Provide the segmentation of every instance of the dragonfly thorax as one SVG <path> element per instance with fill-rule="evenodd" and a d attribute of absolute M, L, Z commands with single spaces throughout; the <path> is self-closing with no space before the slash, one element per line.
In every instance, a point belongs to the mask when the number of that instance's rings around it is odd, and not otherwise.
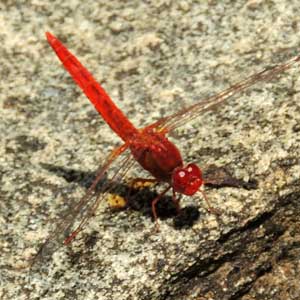
<path fill-rule="evenodd" d="M 186 166 L 175 168 L 172 174 L 172 186 L 175 192 L 178 192 L 182 194 L 188 195 L 192 195 L 196 193 L 201 185 L 203 184 L 202 174 L 200 169 L 199 168 L 196 164 L 189 164 Z"/>
<path fill-rule="evenodd" d="M 172 142 L 168 140 L 165 134 L 148 131 L 144 131 L 142 136 L 136 136 L 130 141 L 129 146 L 132 153 L 135 158 L 145 170 L 149 171 L 156 180 L 163 182 L 171 183 L 171 178 L 174 170 L 179 167 L 183 166 L 182 158 L 178 149 Z"/>

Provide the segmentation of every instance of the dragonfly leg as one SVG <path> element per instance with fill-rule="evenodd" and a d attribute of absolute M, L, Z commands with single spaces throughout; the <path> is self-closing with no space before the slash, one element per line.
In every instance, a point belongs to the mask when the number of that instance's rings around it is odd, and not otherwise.
<path fill-rule="evenodd" d="M 220 215 L 220 211 L 214 208 L 211 204 L 208 198 L 203 190 L 199 190 L 199 191 L 202 195 L 207 204 L 208 208 L 207 210 L 211 213 L 214 213 L 216 215 Z"/>
<path fill-rule="evenodd" d="M 153 200 L 152 201 L 151 206 L 152 204 L 152 211 L 155 222 L 156 231 L 159 231 L 158 216 L 157 218 L 156 206 L 157 202 L 170 190 L 171 186 L 169 186 L 162 192 Z"/>

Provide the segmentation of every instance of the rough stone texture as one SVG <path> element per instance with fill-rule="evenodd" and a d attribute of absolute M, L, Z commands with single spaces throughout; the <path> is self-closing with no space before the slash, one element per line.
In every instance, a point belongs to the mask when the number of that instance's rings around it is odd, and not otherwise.
<path fill-rule="evenodd" d="M 112 97 L 136 125 L 143 126 L 216 92 L 264 67 L 287 59 L 300 51 L 299 1 L 198 1 L 77 1 L 7 1 L 0 2 L 0 73 L 1 135 L 0 154 L 0 299 L 190 299 L 300 299 L 300 228 L 299 220 L 300 206 L 299 125 L 300 113 L 298 68 L 294 68 L 270 83 L 263 83 L 230 100 L 219 109 L 202 115 L 194 121 L 178 129 L 171 139 L 180 147 L 186 161 L 195 161 L 205 168 L 211 165 L 223 168 L 235 178 L 248 182 L 257 182 L 257 189 L 223 187 L 218 189 L 206 187 L 207 197 L 222 214 L 217 218 L 205 210 L 206 204 L 198 196 L 182 199 L 182 206 L 199 206 L 200 218 L 190 226 L 178 230 L 174 224 L 174 213 L 160 221 L 160 233 L 153 232 L 154 225 L 149 212 L 141 208 L 112 212 L 104 200 L 87 227 L 71 246 L 62 248 L 32 272 L 28 273 L 28 264 L 51 230 L 61 211 L 83 195 L 88 181 L 102 159 L 118 144 L 119 140 L 103 122 L 60 65 L 45 40 L 44 33 L 48 29 L 59 37 L 99 79 Z M 135 167 L 131 176 L 141 171 Z"/>

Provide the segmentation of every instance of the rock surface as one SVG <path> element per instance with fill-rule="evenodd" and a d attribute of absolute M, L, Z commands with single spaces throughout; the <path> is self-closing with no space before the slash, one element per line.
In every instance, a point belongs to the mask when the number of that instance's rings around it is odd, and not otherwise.
<path fill-rule="evenodd" d="M 120 141 L 103 122 L 63 69 L 45 40 L 44 32 L 48 30 L 58 36 L 92 72 L 134 124 L 141 127 L 230 86 L 234 82 L 275 63 L 282 62 L 300 52 L 299 1 L 201 1 L 197 4 L 192 1 L 84 1 L 72 0 L 63 4 L 59 1 L 1 1 L 0 6 L 0 73 L 1 136 L 0 153 L 0 299 L 116 299 L 120 300 L 167 299 L 300 299 L 300 223 L 299 219 L 300 207 L 300 139 L 299 68 L 295 67 L 271 82 L 259 84 L 240 95 L 231 99 L 216 110 L 208 112 L 177 130 L 171 138 L 181 150 L 185 161 L 198 163 L 204 170 L 219 169 L 246 184 L 235 187 L 205 187 L 207 197 L 221 213 L 218 217 L 207 212 L 206 204 L 200 196 L 184 197 L 181 201 L 184 213 L 196 219 L 183 227 L 171 208 L 169 214 L 160 209 L 160 232 L 156 234 L 149 206 L 153 191 L 139 193 L 140 200 L 122 211 L 114 211 L 103 201 L 90 222 L 70 246 L 61 248 L 48 260 L 43 261 L 29 274 L 28 266 L 60 215 L 83 195 L 97 167 Z M 127 176 L 140 176 L 140 169 L 136 165 Z M 119 188 L 127 188 L 124 181 Z"/>

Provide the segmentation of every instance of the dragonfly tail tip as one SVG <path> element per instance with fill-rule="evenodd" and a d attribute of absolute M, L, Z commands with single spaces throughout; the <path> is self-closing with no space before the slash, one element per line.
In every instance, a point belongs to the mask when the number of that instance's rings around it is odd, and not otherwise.
<path fill-rule="evenodd" d="M 53 40 L 54 39 L 56 38 L 48 31 L 45 32 L 46 37 L 49 42 Z"/>

